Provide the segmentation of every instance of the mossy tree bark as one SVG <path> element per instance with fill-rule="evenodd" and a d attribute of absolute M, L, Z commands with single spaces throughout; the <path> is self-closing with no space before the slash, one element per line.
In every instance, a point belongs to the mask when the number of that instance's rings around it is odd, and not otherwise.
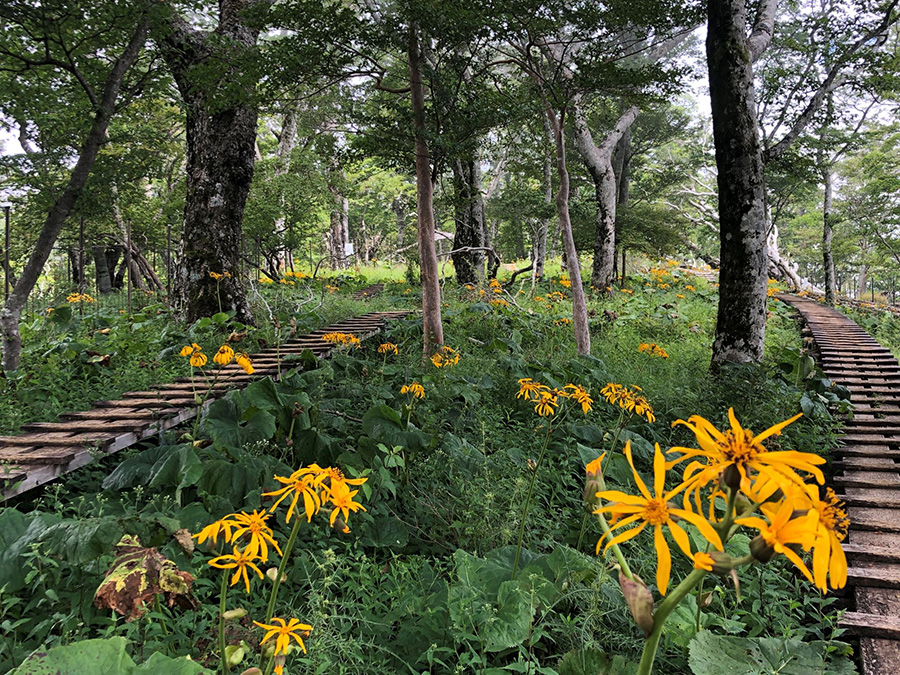
<path fill-rule="evenodd" d="M 762 152 L 757 126 L 751 43 L 746 32 L 747 22 L 746 0 L 707 0 L 708 26 L 706 44 L 717 170 L 720 237 L 720 294 L 712 361 L 714 367 L 727 362 L 754 362 L 762 359 L 766 317 L 767 269 L 765 190 Z"/>
<path fill-rule="evenodd" d="M 187 166 L 187 189 L 180 257 L 175 276 L 175 296 L 186 320 L 190 322 L 223 311 L 233 311 L 237 320 L 250 324 L 253 319 L 239 272 L 243 213 L 253 176 L 258 112 L 255 100 L 256 79 L 251 66 L 261 26 L 248 23 L 248 10 L 269 5 L 265 0 L 220 0 L 218 26 L 210 32 L 195 29 L 173 10 L 165 29 L 157 39 L 166 63 L 176 82 L 186 108 Z M 209 273 L 230 274 L 218 282 Z"/>
<path fill-rule="evenodd" d="M 453 249 L 472 248 L 483 248 L 485 244 L 484 204 L 481 192 L 481 172 L 477 157 L 452 160 L 454 192 L 454 207 L 456 230 L 453 243 Z M 452 254 L 458 284 L 476 284 L 484 274 L 484 252 L 471 250 Z"/>

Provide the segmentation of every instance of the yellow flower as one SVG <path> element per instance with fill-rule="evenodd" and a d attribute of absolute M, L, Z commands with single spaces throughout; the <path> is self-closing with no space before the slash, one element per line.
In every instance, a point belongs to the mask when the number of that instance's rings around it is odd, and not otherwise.
<path fill-rule="evenodd" d="M 182 348 L 180 352 L 180 356 L 185 357 L 191 356 L 195 352 L 201 351 L 201 347 L 196 343 L 192 343 L 191 345 L 187 345 Z"/>
<path fill-rule="evenodd" d="M 248 374 L 254 374 L 254 369 L 252 363 L 247 353 L 241 352 L 235 353 L 235 361 L 239 367 L 240 367 Z"/>
<path fill-rule="evenodd" d="M 214 272 L 209 272 L 209 276 L 218 282 L 219 281 L 226 275 Z"/>
<path fill-rule="evenodd" d="M 562 394 L 581 405 L 583 413 L 586 414 L 592 410 L 592 405 L 593 401 L 590 396 L 588 391 L 579 385 L 567 384 L 563 389 Z"/>
<path fill-rule="evenodd" d="M 490 301 L 490 305 L 497 307 L 509 307 L 509 303 L 505 300 L 501 298 L 497 298 Z"/>
<path fill-rule="evenodd" d="M 267 631 L 260 643 L 261 645 L 277 634 L 276 643 L 276 647 L 273 656 L 283 654 L 290 643 L 290 638 L 294 638 L 304 653 L 306 653 L 306 648 L 301 637 L 307 637 L 312 629 L 312 626 L 300 623 L 299 619 L 291 618 L 288 623 L 282 619 L 274 616 L 272 620 L 273 625 L 269 625 L 255 621 L 253 623 Z"/>
<path fill-rule="evenodd" d="M 235 352 L 229 345 L 222 345 L 214 356 L 213 358 L 214 362 L 222 366 L 225 366 L 231 363 L 235 357 Z"/>
<path fill-rule="evenodd" d="M 847 579 L 847 560 L 841 544 L 848 532 L 849 522 L 843 503 L 838 498 L 831 488 L 826 488 L 825 499 L 820 499 L 819 492 L 815 485 L 806 485 L 806 492 L 811 508 L 818 513 L 817 537 L 813 545 L 813 575 L 815 583 L 823 592 L 827 591 L 829 578 L 831 587 L 836 589 L 845 587 Z"/>
<path fill-rule="evenodd" d="M 534 411 L 540 416 L 552 416 L 555 412 L 559 405 L 557 395 L 547 388 L 545 388 L 538 392 L 538 396 L 535 400 Z"/>
<path fill-rule="evenodd" d="M 356 512 L 360 510 L 367 511 L 360 503 L 353 501 L 353 497 L 360 491 L 357 490 L 351 491 L 345 482 L 339 482 L 333 484 L 328 490 L 328 496 L 329 500 L 334 507 L 330 515 L 330 525 L 333 525 L 339 513 L 341 514 L 345 522 L 348 520 L 350 511 Z"/>
<path fill-rule="evenodd" d="M 709 553 L 703 552 L 697 552 L 693 557 L 693 567 L 696 569 L 700 569 L 712 572 L 715 561 Z"/>
<path fill-rule="evenodd" d="M 442 346 L 438 352 L 431 357 L 431 361 L 435 367 L 439 368 L 446 367 L 451 367 L 457 365 L 459 361 L 459 352 L 448 346 Z"/>
<path fill-rule="evenodd" d="M 233 538 L 233 529 L 238 527 L 238 523 L 231 520 L 227 517 L 214 522 L 204 528 L 197 534 L 191 536 L 198 539 L 198 544 L 203 544 L 207 539 L 211 539 L 214 545 L 217 543 L 217 538 L 220 534 L 224 534 L 223 539 L 225 543 L 230 543 Z"/>
<path fill-rule="evenodd" d="M 197 368 L 205 366 L 207 362 L 207 356 L 199 351 L 195 351 L 190 357 L 189 362 L 192 367 L 197 367 Z"/>
<path fill-rule="evenodd" d="M 304 501 L 304 508 L 309 522 L 314 514 L 318 512 L 322 505 L 322 501 L 319 491 L 327 475 L 317 464 L 295 471 L 288 477 L 273 476 L 275 480 L 281 483 L 287 487 L 263 494 L 263 496 L 279 496 L 269 511 L 273 511 L 288 495 L 293 494 L 286 518 L 286 522 L 289 522 L 300 497 L 302 496 Z"/>
<path fill-rule="evenodd" d="M 232 554 L 226 554 L 212 559 L 207 563 L 211 566 L 221 569 L 235 569 L 229 585 L 233 587 L 242 577 L 245 583 L 247 592 L 250 592 L 249 578 L 247 572 L 248 568 L 252 569 L 262 580 L 263 574 L 253 561 L 262 559 L 257 555 L 248 553 L 248 546 L 242 551 L 235 546 Z"/>
<path fill-rule="evenodd" d="M 693 489 L 700 487 L 724 474 L 723 479 L 729 487 L 746 491 L 750 489 L 751 471 L 769 479 L 785 491 L 792 485 L 803 487 L 804 481 L 795 471 L 800 470 L 812 474 L 821 485 L 825 478 L 816 465 L 825 464 L 825 459 L 814 454 L 791 451 L 768 452 L 761 442 L 778 434 L 787 426 L 801 417 L 801 413 L 754 436 L 750 430 L 742 428 L 730 407 L 728 414 L 732 429 L 721 432 L 705 419 L 696 415 L 690 417 L 688 421 L 678 420 L 672 425 L 683 424 L 695 434 L 699 448 L 674 447 L 668 451 L 684 453 L 672 463 L 700 457 L 703 461 L 692 461 L 685 470 L 683 480 L 690 482 Z"/>
<path fill-rule="evenodd" d="M 751 543 L 751 550 L 758 559 L 765 562 L 772 553 L 782 553 L 813 583 L 813 576 L 797 553 L 790 546 L 797 543 L 807 549 L 813 544 L 817 534 L 818 511 L 811 511 L 794 518 L 796 501 L 786 498 L 776 504 L 763 504 L 760 508 L 768 521 L 755 516 L 735 520 L 735 523 L 759 530 L 760 534 L 758 539 Z M 762 547 L 761 553 L 756 546 Z"/>
<path fill-rule="evenodd" d="M 378 348 L 378 353 L 383 354 L 391 354 L 398 355 L 398 350 L 397 346 L 393 343 L 388 342 L 381 344 Z"/>
<path fill-rule="evenodd" d="M 422 385 L 416 382 L 410 383 L 412 384 L 402 386 L 400 392 L 402 394 L 409 394 L 416 398 L 422 399 L 425 395 L 424 389 Z"/>
<path fill-rule="evenodd" d="M 340 469 L 332 467 L 327 467 L 321 470 L 327 477 L 329 487 L 333 487 L 339 483 L 347 485 L 352 485 L 356 486 L 364 484 L 369 479 L 365 477 L 350 479 L 346 478 L 342 471 Z M 317 465 L 313 465 L 312 466 L 317 467 Z"/>
<path fill-rule="evenodd" d="M 606 544 L 606 548 L 631 539 L 650 525 L 654 527 L 654 541 L 658 559 L 656 578 L 660 593 L 665 596 L 671 572 L 671 555 L 662 530 L 663 525 L 667 527 L 676 543 L 685 555 L 693 559 L 688 536 L 672 516 L 685 520 L 696 526 L 700 533 L 718 550 L 722 550 L 722 543 L 718 533 L 706 519 L 690 510 L 670 507 L 669 501 L 687 486 L 685 482 L 668 492 L 664 492 L 666 461 L 657 443 L 654 455 L 654 480 L 653 484 L 655 496 L 651 495 L 635 468 L 629 441 L 623 450 L 633 472 L 640 496 L 629 495 L 621 491 L 609 490 L 598 492 L 596 497 L 613 503 L 598 509 L 593 513 L 610 513 L 617 518 L 626 516 L 614 524 L 610 533 L 636 522 L 641 522 L 638 526 L 619 533 Z M 597 544 L 597 553 L 600 548 L 604 535 Z"/>
<path fill-rule="evenodd" d="M 585 470 L 587 475 L 591 477 L 596 476 L 600 473 L 603 461 L 607 453 L 604 452 L 603 454 L 590 462 L 586 465 Z"/>
<path fill-rule="evenodd" d="M 234 540 L 249 534 L 250 540 L 245 549 L 245 553 L 249 555 L 258 555 L 263 562 L 268 561 L 268 544 L 272 544 L 278 553 L 282 555 L 281 549 L 274 538 L 272 529 L 264 523 L 270 515 L 265 511 L 260 512 L 255 509 L 252 514 L 243 512 L 232 514 L 236 527 L 233 536 Z"/>
<path fill-rule="evenodd" d="M 656 343 L 641 343 L 638 348 L 638 351 L 642 353 L 647 353 L 649 356 L 667 359 L 668 355 L 666 351 Z"/>
<path fill-rule="evenodd" d="M 533 399 L 538 400 L 542 391 L 549 391 L 549 388 L 545 385 L 534 381 L 530 378 L 523 378 L 518 381 L 520 388 L 516 398 L 522 398 L 526 401 Z"/>

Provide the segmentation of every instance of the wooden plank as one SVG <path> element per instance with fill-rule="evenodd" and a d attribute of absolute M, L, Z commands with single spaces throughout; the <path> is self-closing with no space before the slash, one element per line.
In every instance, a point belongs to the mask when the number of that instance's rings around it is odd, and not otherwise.
<path fill-rule="evenodd" d="M 846 556 L 850 559 L 868 562 L 900 563 L 900 549 L 877 546 L 863 545 L 856 545 L 847 543 L 843 543 L 842 547 Z"/>
<path fill-rule="evenodd" d="M 852 635 L 900 640 L 900 619 L 881 615 L 855 612 L 846 612 L 838 624 Z"/>
<path fill-rule="evenodd" d="M 0 462 L 8 462 L 18 464 L 52 464 L 65 465 L 72 461 L 79 448 L 39 447 L 9 448 L 0 448 Z"/>

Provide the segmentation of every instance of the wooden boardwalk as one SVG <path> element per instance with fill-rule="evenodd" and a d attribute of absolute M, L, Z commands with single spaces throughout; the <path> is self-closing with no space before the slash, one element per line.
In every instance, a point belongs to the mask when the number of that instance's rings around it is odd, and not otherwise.
<path fill-rule="evenodd" d="M 855 413 L 845 426 L 843 439 L 846 445 L 835 451 L 837 473 L 832 483 L 847 505 L 851 526 L 844 548 L 848 559 L 848 585 L 852 588 L 856 611 L 846 612 L 841 625 L 859 638 L 863 675 L 895 675 L 900 673 L 900 463 L 900 365 L 893 355 L 854 322 L 837 311 L 814 300 L 782 294 L 779 298 L 799 310 L 804 319 L 820 366 L 828 377 L 849 389 Z"/>
<path fill-rule="evenodd" d="M 92 410 L 63 414 L 61 422 L 28 424 L 23 427 L 23 435 L 0 437 L 0 496 L 5 499 L 21 494 L 91 462 L 94 457 L 107 455 L 131 446 L 142 440 L 183 423 L 196 415 L 197 407 L 190 378 L 180 378 L 173 382 L 144 391 L 124 393 L 121 399 L 97 402 Z M 382 330 L 386 321 L 408 315 L 408 311 L 373 312 L 351 318 L 287 341 L 277 348 L 269 348 L 252 355 L 254 374 L 248 375 L 235 364 L 225 367 L 221 382 L 215 386 L 207 404 L 232 389 L 241 387 L 256 379 L 269 376 L 275 378 L 285 371 L 298 365 L 297 357 L 307 349 L 320 359 L 330 354 L 335 346 L 322 340 L 320 336 L 332 332 L 351 333 L 362 340 Z M 205 390 L 204 384 L 198 384 L 198 389 Z"/>

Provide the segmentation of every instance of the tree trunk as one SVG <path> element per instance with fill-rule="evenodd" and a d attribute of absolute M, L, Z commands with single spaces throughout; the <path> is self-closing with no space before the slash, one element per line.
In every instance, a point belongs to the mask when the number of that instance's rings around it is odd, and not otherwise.
<path fill-rule="evenodd" d="M 255 82 L 248 82 L 243 72 L 245 57 L 255 52 L 259 28 L 245 25 L 246 11 L 255 2 L 244 0 L 219 0 L 219 24 L 212 33 L 196 30 L 173 11 L 164 32 L 157 39 L 164 58 L 175 80 L 186 107 L 187 185 L 180 259 L 176 272 L 175 296 L 188 322 L 223 311 L 234 311 L 236 319 L 244 323 L 254 323 L 240 275 L 240 246 L 243 214 L 254 171 L 258 111 L 255 101 Z M 206 77 L 216 77 L 216 83 L 198 81 L 200 71 Z M 230 275 L 217 281 L 210 273 Z M 230 92 L 225 97 L 219 89 Z"/>
<path fill-rule="evenodd" d="M 585 296 L 578 257 L 574 242 L 568 206 L 569 194 L 569 176 L 567 168 L 564 132 L 564 110 L 558 119 L 556 113 L 545 101 L 546 114 L 551 124 L 554 133 L 556 152 L 556 162 L 559 184 L 556 200 L 557 212 L 571 286 L 573 302 L 573 327 L 578 354 L 590 354 L 591 344 Z"/>
<path fill-rule="evenodd" d="M 823 231 L 822 246 L 824 271 L 825 303 L 834 307 L 836 297 L 835 288 L 835 271 L 832 245 L 833 235 L 832 214 L 833 204 L 833 172 L 830 166 L 824 171 Z"/>
<path fill-rule="evenodd" d="M 458 159 L 451 161 L 454 180 L 454 207 L 456 230 L 453 242 L 453 249 L 484 247 L 484 206 L 481 193 L 481 173 L 478 159 Z M 452 255 L 458 284 L 476 284 L 484 273 L 484 254 L 480 251 L 470 251 Z"/>
<path fill-rule="evenodd" d="M 719 196 L 720 252 L 719 304 L 712 362 L 714 367 L 727 362 L 756 362 L 762 359 L 765 332 L 768 264 L 766 242 L 765 193 L 762 156 L 757 127 L 754 82 L 749 41 L 746 34 L 747 21 L 746 0 L 708 0 L 708 28 L 706 41 Z"/>
<path fill-rule="evenodd" d="M 630 107 L 622 114 L 614 127 L 599 146 L 595 144 L 579 100 L 576 98 L 573 105 L 576 147 L 586 166 L 594 184 L 596 205 L 596 223 L 591 280 L 591 285 L 602 292 L 611 287 L 615 280 L 615 263 L 616 241 L 615 233 L 616 207 L 619 196 L 619 187 L 612 164 L 613 154 L 620 141 L 628 131 L 640 112 L 636 106 Z"/>
<path fill-rule="evenodd" d="M 108 293 L 112 291 L 112 281 L 104 247 L 100 246 L 93 246 L 93 253 L 95 265 L 96 283 L 98 291 L 103 294 Z"/>
<path fill-rule="evenodd" d="M 429 358 L 444 341 L 441 313 L 439 277 L 435 243 L 435 223 L 429 149 L 426 136 L 425 101 L 425 88 L 421 70 L 422 58 L 418 35 L 418 26 L 411 22 L 408 33 L 408 59 L 412 110 L 415 140 L 415 161 L 417 196 L 417 229 L 420 271 L 423 297 L 423 359 Z"/>
<path fill-rule="evenodd" d="M 2 334 L 2 368 L 7 373 L 17 371 L 20 365 L 21 339 L 19 331 L 19 321 L 29 295 L 38 279 L 68 216 L 86 183 L 106 134 L 110 120 L 115 111 L 119 91 L 125 75 L 139 55 L 147 39 L 149 20 L 143 15 L 127 46 L 108 74 L 101 99 L 93 118 L 90 130 L 83 144 L 64 191 L 55 201 L 46 218 L 34 248 L 7 300 L 0 315 L 0 330 Z"/>

